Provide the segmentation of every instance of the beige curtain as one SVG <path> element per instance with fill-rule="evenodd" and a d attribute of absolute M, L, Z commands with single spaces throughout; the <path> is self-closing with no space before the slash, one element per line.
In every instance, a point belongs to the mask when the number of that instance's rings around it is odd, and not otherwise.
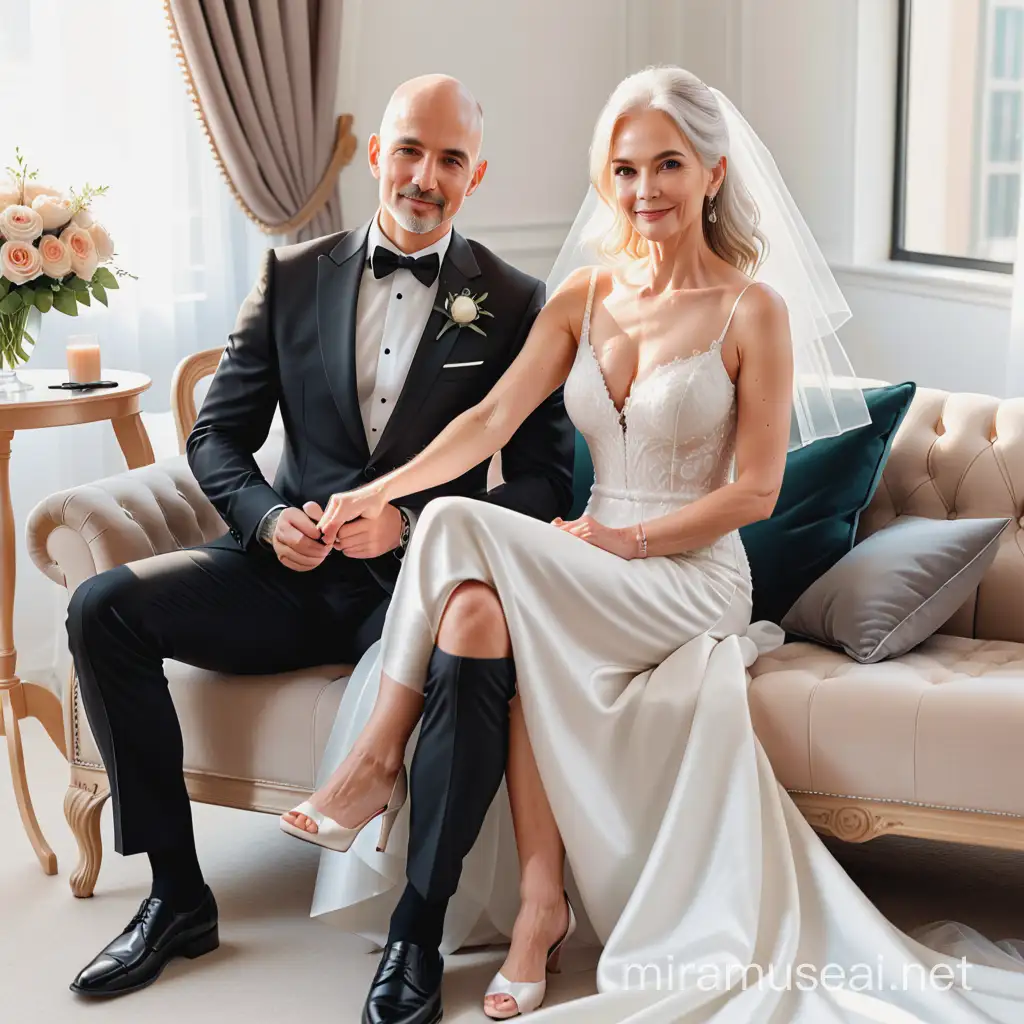
<path fill-rule="evenodd" d="M 245 213 L 264 231 L 296 242 L 342 229 L 342 220 L 337 180 L 339 172 L 351 158 L 355 148 L 350 116 L 334 114 L 338 79 L 342 0 L 164 0 L 172 41 L 196 109 L 220 170 Z"/>

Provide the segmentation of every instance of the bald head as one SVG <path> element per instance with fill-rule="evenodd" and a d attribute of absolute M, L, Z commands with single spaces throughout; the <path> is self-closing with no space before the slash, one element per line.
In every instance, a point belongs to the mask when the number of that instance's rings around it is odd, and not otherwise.
<path fill-rule="evenodd" d="M 369 146 L 370 166 L 380 181 L 381 225 L 395 242 L 416 252 L 417 243 L 433 244 L 424 237 L 446 232 L 448 223 L 483 177 L 487 164 L 479 161 L 483 128 L 482 107 L 464 84 L 451 76 L 435 74 L 416 77 L 400 85 L 391 96 L 383 115 L 379 134 L 371 138 Z M 422 236 L 418 239 L 394 237 L 393 231 Z"/>
<path fill-rule="evenodd" d="M 474 161 L 479 154 L 483 129 L 483 112 L 480 104 L 464 84 L 453 77 L 440 74 L 418 76 L 403 83 L 393 93 L 383 114 L 380 132 L 382 139 L 388 139 L 392 133 L 402 133 L 402 126 L 413 120 L 427 119 L 446 123 L 452 130 L 461 132 L 472 145 L 470 156 Z"/>

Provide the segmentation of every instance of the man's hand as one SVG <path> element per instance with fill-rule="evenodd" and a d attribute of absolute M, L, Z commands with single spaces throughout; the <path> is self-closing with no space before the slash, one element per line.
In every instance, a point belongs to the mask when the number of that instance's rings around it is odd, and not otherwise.
<path fill-rule="evenodd" d="M 318 567 L 331 551 L 331 547 L 321 542 L 317 522 L 322 515 L 322 510 L 316 502 L 309 501 L 300 509 L 292 507 L 282 510 L 277 520 L 272 541 L 273 548 L 280 562 L 294 571 L 309 571 Z"/>
<path fill-rule="evenodd" d="M 402 519 L 400 511 L 394 505 L 386 504 L 381 514 L 374 518 L 357 518 L 345 523 L 338 529 L 334 544 L 334 548 L 343 552 L 347 557 L 364 559 L 377 557 L 398 547 L 400 543 L 402 527 Z"/>

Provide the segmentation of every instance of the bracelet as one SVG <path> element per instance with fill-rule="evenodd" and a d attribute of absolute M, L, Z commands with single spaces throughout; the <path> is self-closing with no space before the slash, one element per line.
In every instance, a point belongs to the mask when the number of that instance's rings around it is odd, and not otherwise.
<path fill-rule="evenodd" d="M 638 525 L 638 539 L 641 549 L 640 557 L 645 558 L 647 557 L 647 539 L 645 530 L 642 520 Z"/>

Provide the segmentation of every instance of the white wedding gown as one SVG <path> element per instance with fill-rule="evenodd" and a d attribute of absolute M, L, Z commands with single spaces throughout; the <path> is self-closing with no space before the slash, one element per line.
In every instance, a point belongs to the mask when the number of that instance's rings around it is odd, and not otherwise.
<path fill-rule="evenodd" d="M 750 722 L 746 669 L 760 651 L 782 640 L 777 627 L 750 628 L 750 573 L 739 535 L 733 531 L 708 547 L 674 556 L 624 560 L 542 522 L 484 502 L 446 497 L 427 506 L 407 553 L 381 641 L 364 658 L 346 689 L 321 772 L 325 778 L 346 754 L 372 708 L 381 671 L 411 687 L 421 688 L 442 611 L 453 588 L 465 579 L 484 580 L 496 588 L 507 617 L 524 714 L 543 781 L 566 846 L 571 892 L 603 948 L 597 971 L 598 995 L 541 1010 L 534 1020 L 585 1024 L 769 1024 L 885 1021 L 933 1024 L 1024 1021 L 1024 962 L 1014 946 L 981 945 L 957 926 L 931 931 L 929 948 L 891 926 L 847 876 L 777 782 Z M 737 417 L 734 389 L 719 352 L 723 338 L 657 368 L 634 385 L 620 420 L 588 337 L 593 282 L 578 351 L 564 390 L 566 410 L 589 444 L 596 475 L 588 512 L 605 525 L 620 526 L 670 513 L 729 481 Z M 311 912 L 381 944 L 403 884 L 408 808 L 393 832 L 389 854 L 378 854 L 368 829 L 347 854 L 323 853 Z M 518 869 L 506 790 L 502 787 L 469 858 L 446 920 L 444 951 L 510 934 L 518 902 Z M 963 969 L 957 959 L 965 950 L 986 964 Z"/>

